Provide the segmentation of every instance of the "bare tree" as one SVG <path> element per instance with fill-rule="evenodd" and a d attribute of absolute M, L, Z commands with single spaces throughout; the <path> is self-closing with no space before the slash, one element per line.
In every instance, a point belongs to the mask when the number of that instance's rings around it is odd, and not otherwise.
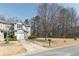
<path fill-rule="evenodd" d="M 61 6 L 58 4 L 53 4 L 55 3 L 50 4 L 44 3 L 45 4 L 40 4 L 38 7 L 38 8 L 37 12 L 39 17 L 36 16 L 32 18 L 32 25 L 33 29 L 32 27 L 34 33 L 32 34 L 39 37 L 46 37 L 44 38 L 49 37 L 74 37 L 75 34 L 74 33 L 77 33 L 78 28 L 77 29 L 78 25 L 78 20 L 79 20 L 75 9 L 73 8 L 66 8 L 62 6 Z M 74 31 L 74 27 L 75 29 L 77 31 Z M 76 34 L 76 36 L 77 35 L 79 34 Z"/>
<path fill-rule="evenodd" d="M 0 15 L 0 20 L 6 20 L 5 16 L 4 15 Z"/>

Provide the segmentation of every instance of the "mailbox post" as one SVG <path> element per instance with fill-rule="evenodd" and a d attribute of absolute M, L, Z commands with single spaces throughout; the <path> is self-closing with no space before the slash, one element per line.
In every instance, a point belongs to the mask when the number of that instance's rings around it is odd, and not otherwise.
<path fill-rule="evenodd" d="M 77 37 L 75 35 L 74 40 L 77 40 Z"/>
<path fill-rule="evenodd" d="M 49 48 L 51 45 L 51 39 L 48 39 L 49 44 Z"/>

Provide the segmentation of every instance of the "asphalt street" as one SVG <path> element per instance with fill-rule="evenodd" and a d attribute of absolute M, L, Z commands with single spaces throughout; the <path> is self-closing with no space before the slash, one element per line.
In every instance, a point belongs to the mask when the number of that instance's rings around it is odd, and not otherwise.
<path fill-rule="evenodd" d="M 79 56 L 79 45 L 74 45 L 72 46 L 66 47 L 54 49 L 42 52 L 34 54 L 28 55 L 31 56 Z"/>

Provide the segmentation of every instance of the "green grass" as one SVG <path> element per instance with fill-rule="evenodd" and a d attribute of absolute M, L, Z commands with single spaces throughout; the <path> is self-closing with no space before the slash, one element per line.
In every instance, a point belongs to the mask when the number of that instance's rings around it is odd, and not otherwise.
<path fill-rule="evenodd" d="M 5 38 L 5 43 L 8 44 L 10 40 L 11 41 L 16 41 L 16 38 L 15 38 L 8 36 Z"/>

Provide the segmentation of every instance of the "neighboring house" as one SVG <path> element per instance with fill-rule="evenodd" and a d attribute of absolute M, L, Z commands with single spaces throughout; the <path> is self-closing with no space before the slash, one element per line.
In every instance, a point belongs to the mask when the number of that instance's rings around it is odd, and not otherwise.
<path fill-rule="evenodd" d="M 1 20 L 0 19 L 0 38 L 2 37 L 3 38 L 5 38 L 8 33 L 10 33 L 15 36 L 16 36 L 17 40 L 21 40 L 26 39 L 31 35 L 30 31 L 31 33 L 31 28 L 29 24 L 28 25 L 23 23 L 24 22 L 15 22 L 9 21 L 3 20 L 5 21 Z M 2 40 L 1 38 L 0 41 L 1 40 Z"/>

